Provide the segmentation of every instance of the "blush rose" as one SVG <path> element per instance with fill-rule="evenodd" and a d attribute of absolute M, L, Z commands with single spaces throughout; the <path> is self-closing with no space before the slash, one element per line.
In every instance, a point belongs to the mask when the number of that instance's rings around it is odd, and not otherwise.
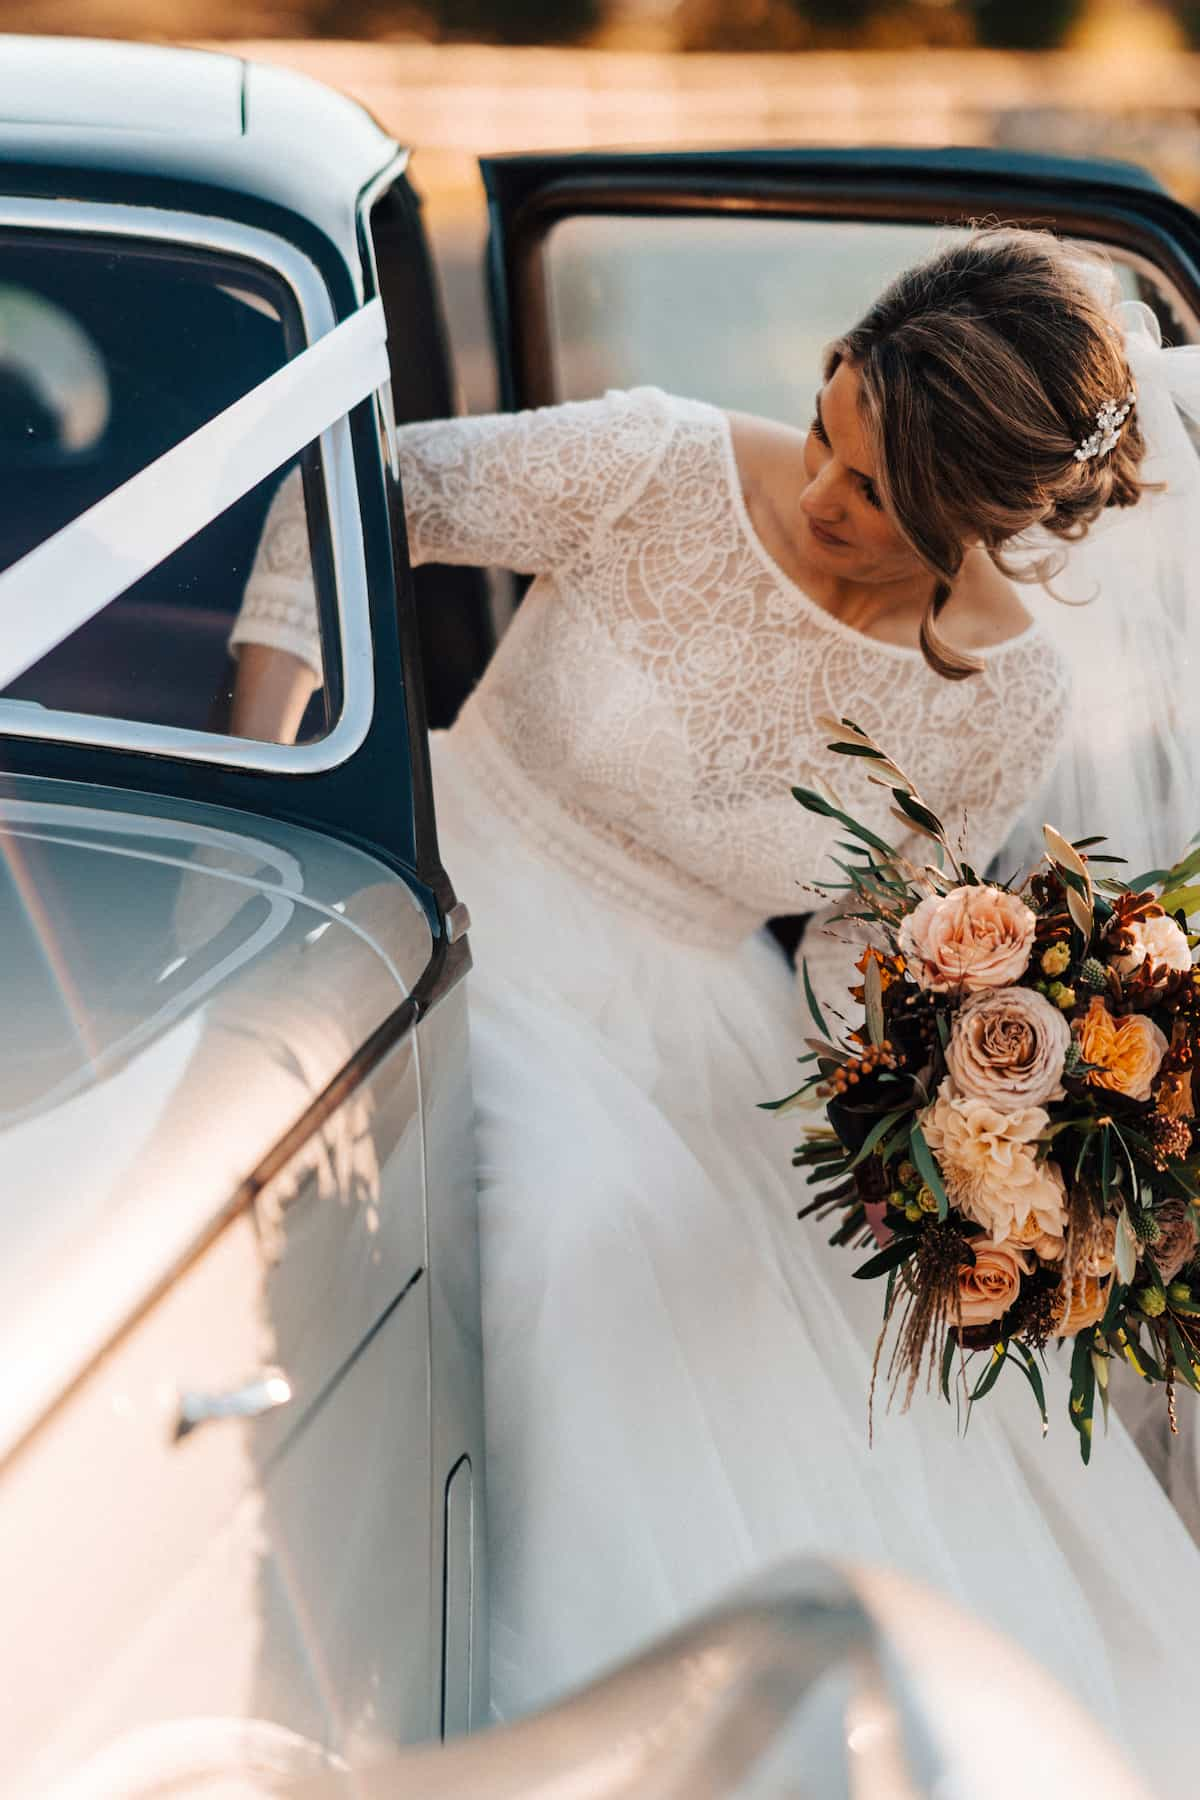
<path fill-rule="evenodd" d="M 953 889 L 948 894 L 928 897 L 901 923 L 897 944 L 919 986 L 933 992 L 975 993 L 1015 982 L 1027 967 L 1034 940 L 1035 915 L 1017 896 L 982 883 Z"/>
<path fill-rule="evenodd" d="M 1131 946 L 1111 959 L 1112 967 L 1122 976 L 1132 974 L 1144 966 L 1167 973 L 1187 971 L 1192 965 L 1192 954 L 1185 934 L 1174 920 L 1164 914 L 1132 921 L 1125 929 L 1133 941 Z"/>
<path fill-rule="evenodd" d="M 1004 1110 L 1043 1105 L 1063 1097 L 1061 1078 L 1065 1056 L 1071 1041 L 1071 1030 L 1061 1011 L 1032 988 L 991 990 L 970 997 L 957 1015 L 946 1052 L 947 1069 L 960 1095 L 978 1098 Z"/>

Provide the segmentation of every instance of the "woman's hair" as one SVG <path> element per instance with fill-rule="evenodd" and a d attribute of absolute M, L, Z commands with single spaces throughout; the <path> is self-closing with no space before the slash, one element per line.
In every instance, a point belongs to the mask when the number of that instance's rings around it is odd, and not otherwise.
<path fill-rule="evenodd" d="M 1069 249 L 1049 232 L 990 225 L 948 246 L 896 278 L 854 328 L 826 351 L 825 379 L 845 360 L 859 373 L 864 423 L 875 451 L 875 481 L 885 508 L 936 580 L 935 592 L 921 623 L 920 644 L 929 664 L 953 680 L 979 671 L 980 660 L 952 649 L 937 632 L 937 620 L 962 565 L 966 539 L 978 538 L 1002 573 L 1014 579 L 1045 579 L 1046 564 L 1018 571 L 1004 565 L 1001 546 L 1035 523 L 1066 541 L 1080 538 L 1105 507 L 1134 505 L 1144 489 L 1137 472 L 1146 449 L 1133 406 L 1111 451 L 1080 462 L 1074 452 L 1097 428 L 1097 414 L 1107 400 L 1122 405 L 1134 388 L 1111 303 L 1120 297 L 1107 258 L 1072 245 Z"/>

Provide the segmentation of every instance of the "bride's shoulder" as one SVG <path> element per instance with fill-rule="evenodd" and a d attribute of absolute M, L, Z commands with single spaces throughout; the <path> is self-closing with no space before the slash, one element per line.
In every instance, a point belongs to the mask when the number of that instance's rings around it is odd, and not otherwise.
<path fill-rule="evenodd" d="M 739 465 L 745 471 L 752 472 L 778 458 L 781 452 L 795 453 L 803 450 L 806 434 L 804 430 L 775 419 L 723 408 L 723 415 L 727 424 Z"/>
<path fill-rule="evenodd" d="M 806 432 L 773 419 L 723 408 L 722 415 L 744 499 L 753 514 L 760 496 L 771 492 L 771 474 L 785 459 L 790 463 L 803 456 Z"/>

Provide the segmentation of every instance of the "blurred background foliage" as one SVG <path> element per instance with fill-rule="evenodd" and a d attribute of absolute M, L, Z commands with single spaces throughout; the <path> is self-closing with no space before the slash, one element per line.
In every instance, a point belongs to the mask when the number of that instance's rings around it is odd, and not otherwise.
<path fill-rule="evenodd" d="M 1200 46 L 1200 0 L 0 0 L 0 30 L 61 32 L 134 37 L 301 38 L 316 36 L 453 43 L 572 45 L 690 51 L 902 50 L 923 48 L 1049 50 L 1086 42 L 1089 32 L 1133 28 L 1179 47 Z"/>

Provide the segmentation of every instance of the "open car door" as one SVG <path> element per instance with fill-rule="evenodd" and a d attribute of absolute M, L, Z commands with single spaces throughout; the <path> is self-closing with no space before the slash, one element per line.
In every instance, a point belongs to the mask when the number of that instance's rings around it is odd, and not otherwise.
<path fill-rule="evenodd" d="M 812 418 L 825 347 L 858 320 L 892 278 L 953 236 L 990 221 L 1046 229 L 1109 253 L 1126 299 L 1147 303 L 1169 345 L 1200 342 L 1200 220 L 1135 166 L 981 150 L 778 150 L 711 153 L 538 155 L 490 159 L 482 165 L 490 206 L 489 277 L 502 395 L 512 408 L 566 401 L 649 383 L 678 394 L 805 427 Z M 775 932 L 790 950 L 803 928 L 798 920 L 775 920 Z M 1136 714 L 1131 692 L 1119 702 Z"/>
<path fill-rule="evenodd" d="M 1169 343 L 1200 341 L 1200 220 L 1135 166 L 982 150 L 779 150 L 682 154 L 536 155 L 489 159 L 482 164 L 490 210 L 489 277 L 503 397 L 513 408 L 573 399 L 646 382 L 731 408 L 762 412 L 802 426 L 810 419 L 823 346 L 855 321 L 891 277 L 926 254 L 946 234 L 992 220 L 1043 228 L 1105 247 L 1116 265 L 1127 296 L 1150 304 Z"/>

